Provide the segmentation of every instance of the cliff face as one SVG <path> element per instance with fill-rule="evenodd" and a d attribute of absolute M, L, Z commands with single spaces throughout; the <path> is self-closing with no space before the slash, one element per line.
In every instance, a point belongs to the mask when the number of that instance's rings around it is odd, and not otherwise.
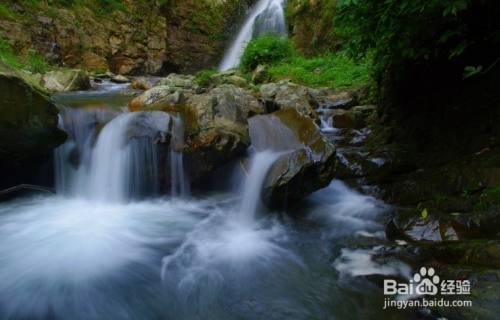
<path fill-rule="evenodd" d="M 246 11 L 255 0 L 180 0 L 171 2 L 167 11 L 167 55 L 172 71 L 180 70 L 190 73 L 200 69 L 218 65 L 230 38 L 238 31 L 238 24 L 244 17 Z"/>
<path fill-rule="evenodd" d="M 338 39 L 332 34 L 334 27 L 333 21 L 336 11 L 336 1 L 326 0 L 288 0 L 286 10 L 287 21 L 290 37 L 294 42 L 299 51 L 304 55 L 310 57 L 323 52 L 326 50 L 333 51 L 337 45 Z"/>
<path fill-rule="evenodd" d="M 91 71 L 110 69 L 114 73 L 130 75 L 147 74 L 160 75 L 175 71 L 192 71 L 217 65 L 234 28 L 233 24 L 244 15 L 249 0 L 189 0 L 185 1 L 145 0 L 128 0 L 120 2 L 116 7 L 106 7 L 100 10 L 92 7 L 93 0 L 86 1 L 66 7 L 42 3 L 34 7 L 23 1 L 8 1 L 2 4 L 4 13 L 0 9 L 0 37 L 7 39 L 18 56 L 28 56 L 32 51 L 44 57 L 51 66 L 78 68 Z"/>

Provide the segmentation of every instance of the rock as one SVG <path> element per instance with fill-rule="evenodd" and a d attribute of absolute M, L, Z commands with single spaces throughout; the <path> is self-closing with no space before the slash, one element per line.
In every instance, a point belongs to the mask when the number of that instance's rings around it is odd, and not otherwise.
<path fill-rule="evenodd" d="M 480 235 L 480 230 L 471 221 L 468 215 L 465 214 L 456 216 L 432 212 L 425 218 L 422 217 L 420 211 L 416 211 L 396 212 L 386 228 L 386 234 L 388 238 L 393 239 L 397 237 L 405 237 L 413 241 L 430 241 L 435 242 L 464 240 L 473 238 Z"/>
<path fill-rule="evenodd" d="M 260 91 L 263 98 L 267 100 L 273 100 L 279 110 L 294 109 L 316 120 L 319 120 L 318 116 L 313 107 L 317 107 L 318 103 L 310 93 L 309 88 L 297 85 L 290 82 L 282 81 L 278 84 L 274 83 L 265 84 L 260 87 Z"/>
<path fill-rule="evenodd" d="M 244 78 L 236 76 L 229 76 L 224 79 L 224 83 L 227 84 L 231 84 L 241 88 L 245 88 L 248 87 L 248 83 L 247 82 Z"/>
<path fill-rule="evenodd" d="M 73 69 L 67 69 L 69 70 L 50 71 L 44 74 L 43 77 L 42 86 L 46 89 L 52 92 L 59 92 L 72 91 L 87 90 L 91 88 L 90 80 L 87 74 L 81 70 Z"/>
<path fill-rule="evenodd" d="M 249 85 L 248 84 L 247 81 L 243 78 L 241 77 L 242 75 L 240 71 L 236 70 L 231 70 L 219 73 L 218 73 L 211 75 L 208 79 L 208 83 L 217 86 L 224 84 L 232 84 L 238 87 L 245 88 Z"/>
<path fill-rule="evenodd" d="M 126 88 L 130 89 L 143 90 L 148 90 L 152 88 L 152 85 L 148 82 L 144 80 L 133 80 L 131 84 Z"/>
<path fill-rule="evenodd" d="M 164 86 L 177 87 L 181 88 L 190 89 L 193 85 L 194 76 L 188 75 L 181 75 L 173 73 L 172 73 L 167 76 L 167 77 L 160 80 L 158 82 L 155 86 Z"/>
<path fill-rule="evenodd" d="M 109 68 L 107 60 L 103 57 L 89 51 L 82 55 L 82 66 L 81 66 L 84 70 L 91 71 L 97 71 L 108 70 Z"/>
<path fill-rule="evenodd" d="M 338 128 L 359 129 L 365 127 L 365 117 L 361 111 L 354 112 L 350 110 L 339 109 L 335 109 L 330 111 L 330 116 L 332 117 L 332 121 L 333 127 Z"/>
<path fill-rule="evenodd" d="M 67 134 L 58 127 L 58 110 L 53 101 L 46 96 L 43 91 L 39 88 L 25 75 L 6 64 L 0 61 L 0 101 L 0 144 L 0 160 L 10 163 L 32 156 L 50 152 L 61 144 L 67 139 Z"/>
<path fill-rule="evenodd" d="M 132 96 L 136 97 L 140 95 L 141 95 L 142 91 L 141 90 L 129 89 L 122 89 L 117 92 L 117 95 L 122 96 Z"/>
<path fill-rule="evenodd" d="M 489 241 L 480 245 L 475 248 L 469 249 L 465 255 L 460 262 L 462 264 L 466 264 L 471 265 L 475 267 L 480 267 L 493 268 L 500 269 L 500 241 Z"/>
<path fill-rule="evenodd" d="M 259 64 L 256 68 L 252 74 L 252 82 L 257 85 L 258 84 L 262 83 L 267 79 L 268 73 L 268 68 L 270 68 L 266 65 L 263 65 Z"/>
<path fill-rule="evenodd" d="M 130 79 L 122 75 L 116 75 L 110 79 L 110 81 L 118 84 L 129 83 L 130 81 Z"/>
<path fill-rule="evenodd" d="M 252 141 L 252 146 L 258 150 L 270 149 L 277 152 L 285 152 L 276 161 L 267 175 L 262 194 L 263 201 L 272 207 L 281 207 L 287 202 L 299 199 L 329 184 L 335 175 L 335 166 L 336 160 L 334 147 L 331 143 L 321 132 L 318 126 L 308 117 L 294 109 L 276 111 L 272 115 L 256 116 L 249 119 L 250 133 Z"/>
<path fill-rule="evenodd" d="M 168 86 L 156 86 L 149 90 L 148 90 L 138 97 L 132 100 L 129 104 L 129 111 L 143 111 L 147 110 L 152 111 L 152 110 L 165 111 L 171 111 L 176 105 L 185 103 L 185 98 L 184 91 L 180 90 L 176 91 Z"/>
<path fill-rule="evenodd" d="M 214 88 L 210 93 L 191 96 L 186 102 L 185 109 L 179 111 L 183 117 L 187 134 L 186 146 L 184 150 L 185 169 L 191 180 L 195 182 L 235 157 L 242 155 L 250 143 L 246 118 L 245 106 L 241 104 L 242 100 L 238 94 L 234 95 L 233 92 L 240 89 L 226 84 L 232 88 Z"/>
<path fill-rule="evenodd" d="M 246 91 L 241 88 L 238 88 L 233 85 L 229 84 L 223 84 L 218 87 L 211 90 L 210 93 L 211 96 L 218 101 L 224 101 L 224 103 L 234 104 L 243 110 L 245 119 L 254 116 L 252 115 L 266 114 L 264 106 L 260 103 Z"/>
<path fill-rule="evenodd" d="M 348 110 L 357 105 L 358 102 L 355 99 L 351 98 L 347 98 L 343 99 L 334 101 L 329 101 L 329 102 L 326 107 L 330 109 L 341 109 Z"/>

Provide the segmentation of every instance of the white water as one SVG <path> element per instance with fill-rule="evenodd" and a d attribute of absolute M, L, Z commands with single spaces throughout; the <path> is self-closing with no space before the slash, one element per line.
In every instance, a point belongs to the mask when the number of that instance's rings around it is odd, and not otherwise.
<path fill-rule="evenodd" d="M 322 106 L 320 106 L 317 110 L 317 112 L 321 115 L 320 120 L 321 125 L 320 127 L 323 133 L 324 132 L 333 133 L 338 131 L 340 129 L 333 127 L 333 118 L 329 112 L 329 109 Z"/>
<path fill-rule="evenodd" d="M 67 112 L 60 121 L 68 126 L 72 140 L 60 150 L 58 189 L 63 195 L 21 198 L 0 204 L 0 319 L 247 319 L 251 320 L 270 319 L 403 319 L 402 311 L 383 311 L 382 291 L 358 275 L 378 274 L 393 275 L 405 273 L 404 265 L 394 264 L 392 260 L 375 261 L 376 249 L 360 250 L 351 245 L 362 241 L 370 245 L 382 243 L 386 207 L 375 199 L 358 194 L 337 181 L 315 193 L 292 208 L 308 217 L 306 221 L 296 221 L 268 212 L 258 205 L 261 189 L 267 172 L 280 154 L 267 150 L 274 147 L 283 152 L 294 134 L 280 127 L 276 129 L 281 139 L 275 145 L 264 138 L 276 124 L 273 118 L 262 122 L 252 137 L 260 147 L 251 159 L 243 193 L 238 195 L 218 193 L 195 195 L 188 198 L 174 197 L 143 201 L 133 200 L 142 177 L 131 163 L 144 163 L 152 151 L 140 148 L 144 141 L 126 143 L 126 134 L 131 115 L 120 115 L 106 125 L 97 141 L 95 135 L 97 131 L 91 115 L 81 109 L 71 116 Z M 99 192 L 117 196 L 112 202 L 97 192 L 83 188 L 92 179 L 102 182 Z M 95 169 L 110 181 L 102 180 L 91 172 Z M 134 154 L 120 154 L 129 147 L 136 148 Z M 121 189 L 120 183 L 128 184 L 128 192 Z M 123 177 L 115 176 L 119 170 L 125 170 Z M 72 154 L 73 164 L 68 163 L 68 154 Z"/>
<path fill-rule="evenodd" d="M 282 153 L 275 152 L 268 150 L 267 150 L 256 153 L 252 158 L 250 168 L 248 172 L 248 176 L 245 182 L 242 194 L 243 194 L 238 216 L 238 221 L 246 226 L 252 226 L 255 221 L 258 209 L 263 207 L 263 205 L 260 197 L 262 188 L 268 172 L 274 163 Z"/>
<path fill-rule="evenodd" d="M 190 195 L 190 191 L 189 180 L 186 175 L 184 170 L 183 159 L 183 155 L 181 151 L 184 145 L 184 129 L 181 117 L 173 116 L 172 134 L 170 151 L 171 173 L 171 182 L 172 180 L 171 192 L 172 196 L 177 197 L 179 196 L 184 198 Z"/>
<path fill-rule="evenodd" d="M 268 31 L 274 30 L 278 33 L 286 34 L 286 30 L 284 18 L 284 0 L 259 0 L 252 10 L 239 31 L 236 38 L 226 52 L 219 67 L 220 71 L 224 71 L 237 66 L 239 63 L 241 55 L 247 43 L 254 37 L 261 35 Z M 260 22 L 258 27 L 254 29 L 254 24 L 260 15 Z"/>

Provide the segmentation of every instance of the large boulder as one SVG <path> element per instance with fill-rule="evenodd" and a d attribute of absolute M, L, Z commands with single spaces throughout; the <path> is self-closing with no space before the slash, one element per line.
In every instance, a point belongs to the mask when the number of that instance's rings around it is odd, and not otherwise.
<path fill-rule="evenodd" d="M 43 75 L 43 81 L 40 83 L 43 87 L 51 92 L 61 92 L 72 91 L 87 90 L 91 88 L 90 80 L 88 76 L 84 71 L 76 69 L 66 69 L 68 70 L 49 71 Z"/>
<path fill-rule="evenodd" d="M 313 89 L 285 81 L 281 81 L 279 84 L 273 83 L 261 85 L 260 92 L 264 101 L 272 101 L 276 105 L 277 109 L 281 110 L 294 109 L 316 120 L 320 119 L 314 109 L 318 107 L 318 103 L 310 91 Z"/>
<path fill-rule="evenodd" d="M 270 150 L 283 153 L 276 161 L 268 174 L 263 187 L 262 197 L 264 202 L 273 207 L 283 206 L 286 202 L 299 199 L 319 189 L 327 186 L 333 178 L 335 173 L 336 155 L 335 148 L 312 119 L 294 109 L 278 110 L 270 115 L 255 116 L 249 119 L 250 134 L 253 146 L 257 151 Z"/>
<path fill-rule="evenodd" d="M 0 137 L 0 160 L 7 162 L 14 162 L 35 155 L 46 153 L 51 151 L 63 143 L 68 135 L 58 127 L 58 110 L 55 105 L 42 90 L 24 74 L 0 61 Z"/>
<path fill-rule="evenodd" d="M 246 91 L 231 85 L 223 85 L 203 94 L 193 94 L 183 90 L 174 91 L 168 86 L 161 86 L 155 87 L 130 102 L 129 107 L 131 111 L 156 110 L 179 114 L 183 120 L 185 133 L 184 158 L 185 170 L 191 181 L 198 180 L 230 160 L 242 154 L 250 144 L 247 121 L 248 116 L 264 113 L 264 107 Z"/>

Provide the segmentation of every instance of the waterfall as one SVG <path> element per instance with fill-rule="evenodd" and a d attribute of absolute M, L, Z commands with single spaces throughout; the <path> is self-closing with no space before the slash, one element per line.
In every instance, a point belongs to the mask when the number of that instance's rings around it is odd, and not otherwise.
<path fill-rule="evenodd" d="M 189 181 L 185 173 L 183 165 L 183 155 L 181 151 L 184 145 L 184 129 L 181 117 L 176 116 L 172 116 L 173 122 L 172 131 L 172 135 L 170 147 L 170 159 L 171 181 L 171 192 L 172 196 L 176 196 L 185 197 L 190 195 Z"/>
<path fill-rule="evenodd" d="M 147 130 L 160 130 L 160 128 L 151 129 L 148 120 L 158 116 L 142 112 L 128 113 L 121 113 L 98 110 L 87 110 L 76 108 L 61 108 L 60 124 L 68 132 L 70 137 L 67 142 L 55 151 L 56 188 L 59 193 L 72 197 L 82 197 L 95 201 L 117 203 L 125 203 L 145 196 L 157 195 L 160 190 L 160 155 L 157 146 L 153 141 Z M 184 173 L 182 152 L 180 152 L 184 143 L 184 131 L 181 119 L 178 116 L 164 114 L 163 124 L 167 129 L 171 123 L 172 132 L 170 151 L 167 155 L 171 163 L 164 169 L 171 172 L 172 189 L 171 195 L 184 197 L 189 195 L 189 182 Z M 108 121 L 99 133 L 99 126 Z"/>
<path fill-rule="evenodd" d="M 238 33 L 236 38 L 229 48 L 226 52 L 219 67 L 222 72 L 238 65 L 240 60 L 240 57 L 246 44 L 252 39 L 272 30 L 281 34 L 286 34 L 286 29 L 284 17 L 285 0 L 259 0 L 246 19 Z"/>
<path fill-rule="evenodd" d="M 262 204 L 260 197 L 262 188 L 268 173 L 274 163 L 282 153 L 274 152 L 270 150 L 266 150 L 255 153 L 251 160 L 250 170 L 248 172 L 248 176 L 244 184 L 242 195 L 243 195 L 238 214 L 238 221 L 244 225 L 251 226 L 255 219 L 255 216 L 259 208 Z"/>

